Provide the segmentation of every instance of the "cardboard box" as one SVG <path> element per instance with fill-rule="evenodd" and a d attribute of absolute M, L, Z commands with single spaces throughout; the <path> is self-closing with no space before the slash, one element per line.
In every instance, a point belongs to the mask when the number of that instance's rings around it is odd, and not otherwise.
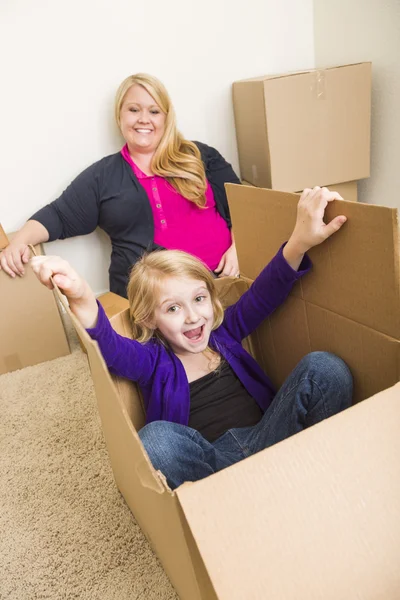
<path fill-rule="evenodd" d="M 275 312 L 271 327 L 264 325 L 262 335 L 266 337 L 265 349 L 275 349 L 279 358 L 272 355 L 265 357 L 264 367 L 275 383 L 281 382 L 305 353 L 318 347 L 339 354 L 351 367 L 355 381 L 355 396 L 357 400 L 366 398 L 397 382 L 400 378 L 399 340 L 400 336 L 400 301 L 398 219 L 396 209 L 343 201 L 329 203 L 326 212 L 325 222 L 340 214 L 344 214 L 349 218 L 343 229 L 321 245 L 314 248 L 309 253 L 314 265 L 312 272 L 295 287 L 284 307 Z M 235 186 L 227 184 L 227 191 L 239 260 L 240 273 L 253 280 L 273 256 L 283 241 L 288 239 L 295 223 L 298 197 L 292 194 L 252 187 Z M 287 339 L 293 340 L 290 345 L 285 344 Z"/>
<path fill-rule="evenodd" d="M 328 187 L 331 191 L 335 191 L 339 193 L 342 197 L 345 200 L 353 202 L 358 202 L 358 181 L 351 181 L 347 182 L 335 184 L 330 184 L 323 187 Z M 301 191 L 297 192 L 301 194 Z"/>
<path fill-rule="evenodd" d="M 103 307 L 107 316 L 111 319 L 112 316 L 121 312 L 129 307 L 129 303 L 127 299 L 116 294 L 112 292 L 107 292 L 97 297 L 97 299 Z M 79 332 L 78 333 L 78 337 L 81 348 L 84 353 L 86 353 L 86 348 L 80 337 Z"/>
<path fill-rule="evenodd" d="M 116 294 L 112 292 L 106 292 L 98 297 L 97 299 L 103 307 L 107 316 L 110 318 L 119 313 L 120 313 L 129 308 L 129 303 L 127 299 Z"/>
<path fill-rule="evenodd" d="M 145 418 L 139 390 L 133 383 L 110 375 L 95 343 L 72 316 L 86 346 L 104 432 L 116 483 L 163 565 L 182 600 L 299 600 L 333 600 L 353 598 L 396 600 L 400 597 L 400 480 L 399 455 L 400 384 L 392 386 L 400 379 L 399 268 L 395 210 L 340 201 L 329 208 L 331 217 L 340 209 L 350 219 L 340 232 L 312 252 L 314 271 L 301 280 L 284 306 L 245 341 L 245 346 L 259 361 L 279 386 L 299 357 L 314 349 L 332 350 L 347 360 L 355 376 L 358 400 L 380 392 L 344 412 L 204 480 L 182 485 L 172 493 L 161 473 L 154 470 L 136 432 L 144 425 Z M 297 195 L 227 185 L 240 262 L 254 276 L 287 237 L 298 199 Z M 250 285 L 252 280 L 228 278 L 216 281 L 224 305 L 234 303 Z M 114 328 L 128 338 L 132 334 L 127 310 L 111 318 Z"/>
<path fill-rule="evenodd" d="M 59 311 L 58 305 L 53 294 L 51 294 L 40 284 L 29 265 L 25 265 L 25 276 L 12 279 L 1 269 L 0 274 L 0 375 L 9 372 L 67 355 L 71 352 Z M 8 240 L 2 229 L 0 235 L 0 247 L 6 247 Z M 41 246 L 35 246 L 38 255 L 43 253 Z"/>
<path fill-rule="evenodd" d="M 358 181 L 353 181 L 349 182 L 328 185 L 323 187 L 329 187 L 330 190 L 338 192 L 344 200 L 350 201 L 357 202 L 358 198 Z M 245 185 L 254 187 L 252 184 L 242 179 L 242 185 Z M 301 194 L 303 190 L 295 192 Z"/>
<path fill-rule="evenodd" d="M 256 186 L 292 192 L 315 186 L 356 180 L 370 176 L 371 67 L 371 62 L 279 75 L 272 75 L 235 82 L 233 86 L 233 101 L 241 177 Z"/>

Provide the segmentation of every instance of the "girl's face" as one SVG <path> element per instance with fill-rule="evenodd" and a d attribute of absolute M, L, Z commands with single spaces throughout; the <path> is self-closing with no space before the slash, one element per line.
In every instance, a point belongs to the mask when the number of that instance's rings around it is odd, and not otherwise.
<path fill-rule="evenodd" d="M 202 352 L 207 348 L 214 321 L 214 313 L 210 295 L 206 285 L 204 281 L 174 277 L 168 277 L 163 282 L 158 304 L 155 311 L 154 320 L 154 325 L 168 342 L 173 351 L 178 357 Z"/>
<path fill-rule="evenodd" d="M 153 153 L 159 145 L 165 130 L 166 115 L 161 110 L 151 95 L 140 85 L 135 84 L 127 91 L 122 104 L 120 114 L 120 129 L 131 153 L 139 152 L 146 153 Z"/>

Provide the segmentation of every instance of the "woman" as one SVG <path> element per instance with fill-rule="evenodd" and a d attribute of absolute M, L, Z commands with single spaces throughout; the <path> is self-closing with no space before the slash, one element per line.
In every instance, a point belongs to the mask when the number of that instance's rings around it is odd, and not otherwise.
<path fill-rule="evenodd" d="M 29 256 L 28 245 L 91 233 L 98 225 L 110 236 L 112 244 L 111 264 L 109 271 L 111 291 L 126 297 L 126 289 L 130 267 L 146 252 L 161 248 L 184 250 L 198 257 L 218 276 L 238 275 L 238 264 L 235 246 L 231 233 L 231 222 L 224 187 L 225 182 L 240 183 L 231 167 L 215 149 L 201 143 L 185 140 L 177 129 L 174 110 L 165 87 L 156 78 L 146 74 L 136 74 L 124 80 L 117 91 L 115 105 L 116 120 L 126 143 L 120 152 L 106 157 L 86 169 L 72 182 L 59 198 L 34 214 L 0 255 L 0 267 L 11 276 L 22 275 Z"/>

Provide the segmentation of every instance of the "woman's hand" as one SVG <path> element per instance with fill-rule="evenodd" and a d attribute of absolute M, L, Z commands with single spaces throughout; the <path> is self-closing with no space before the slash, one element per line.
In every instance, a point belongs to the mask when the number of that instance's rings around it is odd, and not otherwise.
<path fill-rule="evenodd" d="M 219 277 L 230 276 L 239 277 L 239 268 L 237 255 L 235 243 L 233 242 L 229 248 L 223 255 L 217 267 L 214 271 Z"/>
<path fill-rule="evenodd" d="M 0 268 L 14 279 L 16 275 L 20 276 L 24 276 L 24 265 L 28 263 L 30 255 L 28 244 L 36 245 L 49 240 L 49 233 L 45 227 L 37 221 L 33 220 L 29 220 L 24 225 L 14 236 L 9 244 L 0 254 Z"/>
<path fill-rule="evenodd" d="M 335 217 L 330 223 L 325 224 L 323 220 L 325 209 L 328 203 L 336 199 L 344 200 L 337 192 L 331 192 L 326 188 L 316 187 L 312 189 L 305 189 L 300 198 L 297 209 L 297 217 L 295 226 L 292 234 L 283 251 L 283 255 L 292 268 L 296 270 L 298 269 L 305 253 L 311 248 L 323 242 L 340 229 L 347 219 L 344 215 Z"/>
<path fill-rule="evenodd" d="M 98 312 L 98 308 L 94 294 L 87 283 L 71 266 L 68 262 L 56 256 L 38 256 L 32 258 L 30 262 L 33 270 L 40 282 L 51 290 L 54 287 L 52 281 L 59 287 L 68 299 L 72 311 L 85 328 L 89 328 L 94 327 L 97 321 Z"/>
<path fill-rule="evenodd" d="M 14 279 L 16 275 L 21 276 L 24 274 L 24 265 L 29 262 L 30 252 L 28 245 L 25 243 L 16 240 L 11 242 L 0 254 L 0 268 Z"/>

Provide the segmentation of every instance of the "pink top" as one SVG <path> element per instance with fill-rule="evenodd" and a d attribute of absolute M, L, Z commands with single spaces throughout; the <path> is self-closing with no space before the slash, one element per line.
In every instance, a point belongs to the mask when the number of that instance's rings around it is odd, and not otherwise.
<path fill-rule="evenodd" d="M 154 218 L 154 243 L 169 249 L 177 249 L 185 251 L 199 258 L 212 270 L 217 267 L 222 256 L 231 245 L 231 234 L 227 224 L 218 212 L 211 186 L 208 182 L 206 193 L 206 208 L 198 208 L 196 204 L 186 199 L 173 188 L 165 178 L 154 175 L 150 176 L 143 173 L 133 161 L 125 144 L 121 151 L 122 156 L 132 168 L 136 176 L 148 195 Z"/>

